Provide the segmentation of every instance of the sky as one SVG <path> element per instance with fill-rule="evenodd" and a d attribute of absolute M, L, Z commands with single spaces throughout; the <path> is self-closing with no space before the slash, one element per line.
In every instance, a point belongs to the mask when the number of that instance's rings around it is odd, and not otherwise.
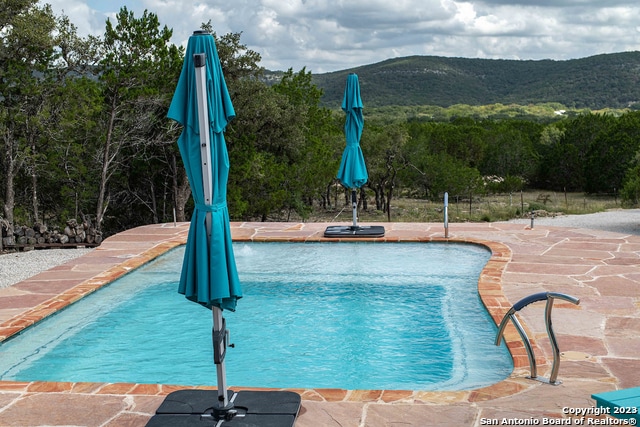
<path fill-rule="evenodd" d="M 547 59 L 562 60 L 582 58 L 599 54 L 640 50 L 640 2 L 636 0 L 494 0 L 470 1 L 436 0 L 113 0 L 39 0 L 51 5 L 56 15 L 66 14 L 77 27 L 80 35 L 103 34 L 107 18 L 114 22 L 117 13 L 123 5 L 140 17 L 145 9 L 157 15 L 161 23 L 173 29 L 172 43 L 186 46 L 187 38 L 204 23 L 210 20 L 217 35 L 242 32 L 240 42 L 261 55 L 260 65 L 270 70 L 299 71 L 304 67 L 315 74 L 348 69 L 393 58 L 417 55 L 475 58 L 533 60 Z"/>

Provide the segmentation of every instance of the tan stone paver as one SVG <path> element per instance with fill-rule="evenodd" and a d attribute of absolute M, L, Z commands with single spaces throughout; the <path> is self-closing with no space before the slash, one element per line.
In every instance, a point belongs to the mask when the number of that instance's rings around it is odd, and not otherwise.
<path fill-rule="evenodd" d="M 492 257 L 481 274 L 478 287 L 482 302 L 497 323 L 514 302 L 532 293 L 548 291 L 566 293 L 581 299 L 579 307 L 557 300 L 553 312 L 554 326 L 562 354 L 559 378 L 563 383 L 555 386 L 528 379 L 529 361 L 519 336 L 511 325 L 505 332 L 505 339 L 513 356 L 515 370 L 505 381 L 477 390 L 446 392 L 319 389 L 295 391 L 301 394 L 303 402 L 296 426 L 301 427 L 339 426 L 343 427 L 485 425 L 483 421 L 503 418 L 520 420 L 565 419 L 571 416 L 565 408 L 588 408 L 594 406 L 590 394 L 640 385 L 640 237 L 595 230 L 538 226 L 534 229 L 514 223 L 449 223 L 449 239 L 445 239 L 443 224 L 401 223 L 379 223 L 388 231 L 382 241 L 457 241 L 485 245 L 491 249 Z M 8 288 L 0 289 L 0 341 L 5 339 L 111 281 L 185 241 L 188 230 L 188 223 L 141 226 L 108 238 L 94 251 Z M 33 382 L 0 381 L 0 426 L 96 426 L 113 427 L 144 426 L 168 393 L 182 387 L 172 385 Z M 321 237 L 328 223 L 232 223 L 232 231 L 235 241 L 337 241 Z M 534 344 L 539 376 L 549 375 L 552 356 L 544 324 L 544 303 L 537 303 L 526 307 L 518 314 Z"/>

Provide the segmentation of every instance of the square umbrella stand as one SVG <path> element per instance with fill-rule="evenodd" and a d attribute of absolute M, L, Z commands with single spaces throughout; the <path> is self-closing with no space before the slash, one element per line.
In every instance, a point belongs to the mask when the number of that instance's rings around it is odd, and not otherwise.
<path fill-rule="evenodd" d="M 373 238 L 384 237 L 385 231 L 384 226 L 328 226 L 324 233 L 324 237 L 341 238 L 362 238 L 366 237 Z"/>
<path fill-rule="evenodd" d="M 349 226 L 330 226 L 325 229 L 324 237 L 333 238 L 360 238 L 367 237 L 371 238 L 384 237 L 385 233 L 385 228 L 382 226 L 361 226 L 357 225 L 357 202 L 355 188 L 352 192 L 353 225 Z"/>
<path fill-rule="evenodd" d="M 228 419 L 218 419 L 217 408 L 211 404 L 218 399 L 217 390 L 195 390 L 187 389 L 170 393 L 146 426 L 149 427 L 180 427 L 203 426 L 246 427 L 293 427 L 301 404 L 301 397 L 298 393 L 283 391 L 240 391 L 236 393 L 228 389 L 229 400 L 233 405 L 232 413 L 228 413 Z"/>

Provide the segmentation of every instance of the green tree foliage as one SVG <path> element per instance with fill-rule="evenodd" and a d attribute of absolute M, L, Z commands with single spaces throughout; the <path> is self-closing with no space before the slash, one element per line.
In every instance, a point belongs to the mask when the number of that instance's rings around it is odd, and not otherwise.
<path fill-rule="evenodd" d="M 54 44 L 52 34 L 55 28 L 55 20 L 49 6 L 40 7 L 36 1 L 6 1 L 0 16 L 0 92 L 0 130 L 3 136 L 2 171 L 4 193 L 3 214 L 11 229 L 14 225 L 14 211 L 16 204 L 16 186 L 28 184 L 20 181 L 20 172 L 26 167 L 29 171 L 29 176 L 35 177 L 37 164 L 41 161 L 35 149 L 38 145 L 43 123 L 40 118 L 47 89 L 40 82 L 42 75 L 52 64 L 54 57 Z M 37 193 L 33 186 L 31 204 L 37 204 Z"/>
<path fill-rule="evenodd" d="M 38 172 L 39 202 L 44 218 L 78 218 L 81 212 L 89 212 L 93 206 L 95 187 L 91 165 L 87 161 L 85 148 L 93 142 L 96 129 L 95 117 L 101 109 L 100 89 L 96 79 L 90 78 L 90 71 L 97 63 L 97 39 L 93 37 L 82 38 L 77 35 L 76 28 L 65 15 L 57 19 L 57 27 L 54 42 L 57 55 L 53 64 L 47 70 L 41 84 L 49 89 L 49 93 L 44 103 L 41 118 L 44 124 L 42 131 L 42 140 L 37 149 L 46 163 L 42 162 Z"/>
<path fill-rule="evenodd" d="M 634 158 L 632 167 L 627 170 L 623 183 L 623 186 L 620 193 L 624 204 L 631 207 L 640 205 L 640 152 Z"/>
<path fill-rule="evenodd" d="M 157 128 L 161 128 L 164 118 L 161 114 L 166 104 L 169 94 L 167 90 L 167 75 L 171 76 L 170 81 L 176 81 L 175 74 L 178 65 L 176 48 L 168 47 L 172 31 L 165 26 L 162 28 L 156 15 L 145 11 L 139 19 L 124 6 L 118 14 L 115 27 L 111 20 L 107 20 L 104 39 L 101 46 L 103 58 L 100 62 L 99 74 L 104 100 L 104 108 L 99 119 L 99 137 L 96 147 L 97 168 L 100 172 L 99 186 L 96 204 L 96 226 L 100 228 L 112 197 L 121 203 L 127 199 L 117 200 L 119 193 L 109 190 L 109 183 L 114 176 L 126 182 L 127 177 L 120 175 L 125 163 L 131 160 L 131 153 L 146 152 L 147 145 L 155 140 L 152 136 Z"/>
<path fill-rule="evenodd" d="M 588 149 L 584 172 L 585 180 L 584 190 L 589 193 L 612 193 L 618 190 L 625 177 L 626 172 L 633 166 L 635 153 L 640 149 L 640 112 L 630 112 L 615 120 L 609 119 L 610 125 L 605 131 L 598 133 L 597 138 L 593 140 Z"/>
<path fill-rule="evenodd" d="M 414 195 L 435 199 L 441 198 L 444 192 L 454 195 L 467 197 L 482 191 L 481 176 L 491 176 L 500 177 L 502 183 L 505 177 L 517 178 L 521 182 L 525 182 L 533 178 L 537 168 L 538 159 L 536 147 L 543 126 L 536 123 L 517 120 L 492 121 L 484 120 L 478 121 L 468 118 L 458 118 L 451 122 L 412 122 L 408 124 L 411 139 L 405 146 L 403 157 L 407 167 L 402 173 L 403 187 L 418 190 Z"/>
<path fill-rule="evenodd" d="M 320 106 L 322 91 L 312 83 L 312 74 L 303 69 L 296 73 L 290 70 L 286 73 L 279 84 L 273 86 L 275 92 L 286 96 L 288 100 L 305 120 L 302 128 L 304 137 L 303 148 L 296 162 L 294 179 L 297 187 L 290 192 L 292 196 L 292 206 L 298 206 L 296 210 L 304 215 L 315 199 L 323 199 L 327 188 L 333 180 L 339 165 L 341 154 L 344 147 L 344 135 L 336 130 L 330 110 Z"/>
<path fill-rule="evenodd" d="M 304 69 L 297 73 L 290 70 L 283 76 L 281 82 L 271 87 L 253 79 L 243 79 L 237 82 L 234 103 L 237 115 L 228 133 L 228 143 L 232 170 L 230 177 L 228 194 L 230 214 L 233 218 L 266 220 L 271 217 L 286 219 L 293 212 L 303 216 L 307 214 L 313 199 L 322 198 L 331 176 L 331 161 L 338 167 L 330 145 L 326 139 L 336 139 L 331 126 L 331 114 L 329 110 L 319 107 L 320 91 L 311 84 L 311 74 Z"/>
<path fill-rule="evenodd" d="M 252 80 L 244 80 L 238 85 L 236 95 L 233 101 L 237 113 L 227 137 L 231 168 L 229 179 L 228 199 L 231 218 L 266 220 L 271 213 L 279 214 L 281 209 L 286 207 L 288 198 L 288 186 L 293 183 L 287 181 L 288 167 L 298 158 L 300 147 L 304 138 L 302 130 L 303 119 L 283 95 L 275 96 L 272 90 L 262 83 Z"/>
<path fill-rule="evenodd" d="M 483 176 L 493 175 L 502 177 L 511 176 L 519 176 L 526 181 L 530 181 L 534 177 L 537 170 L 538 158 L 536 147 L 540 139 L 542 126 L 533 122 L 529 122 L 518 120 L 508 120 L 510 121 L 484 122 L 485 131 L 484 138 L 485 149 L 482 158 L 482 162 L 478 167 Z"/>
<path fill-rule="evenodd" d="M 172 220 L 187 221 L 191 211 L 190 190 L 176 145 L 181 128 L 165 117 L 183 62 L 184 50 L 168 42 L 172 31 L 162 26 L 155 15 L 145 11 L 139 18 L 123 7 L 113 23 L 108 20 L 104 37 L 77 37 L 75 26 L 64 16 L 55 18 L 48 7 L 41 7 L 33 0 L 10 0 L 0 14 L 0 128 L 2 139 L 0 178 L 4 223 L 44 221 L 62 224 L 71 217 L 90 217 L 108 233 L 148 223 Z M 386 213 L 391 221 L 391 205 L 398 195 L 438 200 L 448 191 L 451 201 L 472 204 L 478 195 L 487 192 L 511 193 L 529 186 L 549 190 L 619 193 L 629 206 L 639 202 L 640 113 L 559 115 L 560 103 L 520 106 L 496 103 L 476 107 L 452 102 L 449 108 L 413 105 L 396 111 L 392 107 L 368 108 L 376 90 L 370 75 L 359 73 L 366 113 L 362 144 L 370 180 L 360 192 L 362 207 L 367 209 L 367 196 L 375 199 L 375 208 Z M 310 72 L 288 70 L 270 87 L 264 81 L 259 55 L 241 43 L 241 32 L 214 36 L 237 115 L 226 131 L 231 167 L 228 192 L 230 215 L 237 220 L 284 220 L 307 217 L 312 208 L 336 209 L 343 201 L 335 177 L 345 143 L 343 131 L 344 117 L 337 101 L 330 111 L 322 104 L 323 94 Z M 434 70 L 447 74 L 449 70 L 433 62 Z M 539 85 L 540 91 L 554 92 L 554 87 Z M 511 79 L 508 72 L 493 78 Z M 392 84 L 399 85 L 402 80 L 395 76 Z M 481 90 L 468 95 L 481 97 Z"/>
<path fill-rule="evenodd" d="M 387 213 L 387 218 L 391 220 L 390 206 L 398 183 L 398 174 L 405 166 L 402 155 L 402 151 L 408 139 L 407 130 L 399 124 L 380 126 L 372 124 L 364 127 L 361 143 L 363 153 L 367 166 L 369 178 L 366 186 L 374 192 L 375 197 L 376 209 Z"/>
<path fill-rule="evenodd" d="M 562 124 L 561 137 L 546 141 L 540 148 L 541 159 L 537 176 L 534 185 L 544 188 L 560 191 L 580 191 L 585 189 L 587 167 L 590 148 L 598 139 L 605 140 L 611 125 L 615 119 L 607 115 L 583 114 Z"/>

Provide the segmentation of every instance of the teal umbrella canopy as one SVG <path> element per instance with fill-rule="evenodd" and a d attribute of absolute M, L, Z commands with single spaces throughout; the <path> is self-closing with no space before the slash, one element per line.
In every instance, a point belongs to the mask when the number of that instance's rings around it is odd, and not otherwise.
<path fill-rule="evenodd" d="M 199 33 L 191 36 L 188 42 L 182 71 L 167 116 L 184 126 L 178 144 L 195 203 L 187 241 L 178 291 L 190 300 L 210 308 L 214 307 L 234 311 L 238 299 L 242 297 L 242 293 L 233 251 L 226 196 L 229 167 L 229 161 L 224 134 L 225 128 L 235 114 L 223 74 L 213 36 L 207 33 Z M 203 173 L 197 97 L 197 87 L 195 73 L 194 54 L 206 54 L 206 77 L 205 82 L 211 162 Z M 210 179 L 212 190 L 210 202 L 206 202 L 204 179 Z"/>
<path fill-rule="evenodd" d="M 348 75 L 343 99 L 342 108 L 346 115 L 344 128 L 346 141 L 346 146 L 342 156 L 341 162 L 337 176 L 336 176 L 345 187 L 353 189 L 362 187 L 368 181 L 368 175 L 360 143 L 364 122 L 362 110 L 363 106 L 360 94 L 360 89 L 358 76 L 352 73 Z"/>

